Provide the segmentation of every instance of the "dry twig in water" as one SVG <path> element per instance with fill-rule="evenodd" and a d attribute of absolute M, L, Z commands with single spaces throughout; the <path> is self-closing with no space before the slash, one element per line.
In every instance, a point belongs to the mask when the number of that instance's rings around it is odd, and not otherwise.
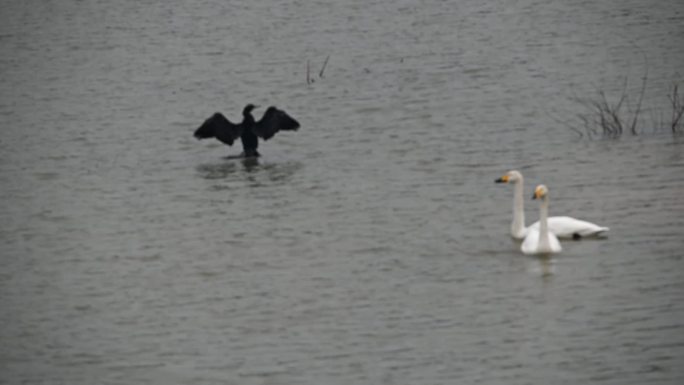
<path fill-rule="evenodd" d="M 328 55 L 325 60 L 321 69 L 319 73 L 319 77 L 322 78 L 323 78 L 323 74 L 328 62 L 330 58 L 330 55 Z"/>
<path fill-rule="evenodd" d="M 677 83 L 672 86 L 671 92 L 668 96 L 671 104 L 672 110 L 671 125 L 671 129 L 673 133 L 677 132 L 681 123 L 682 116 L 684 115 L 684 104 L 680 97 Z"/>

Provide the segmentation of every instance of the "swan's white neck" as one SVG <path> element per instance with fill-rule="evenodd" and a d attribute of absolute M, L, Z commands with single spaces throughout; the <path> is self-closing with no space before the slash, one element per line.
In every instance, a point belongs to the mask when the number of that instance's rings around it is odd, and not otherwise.
<path fill-rule="evenodd" d="M 540 225 L 539 230 L 540 232 L 538 249 L 545 251 L 551 250 L 549 238 L 548 225 L 548 207 L 549 203 L 548 201 L 548 197 L 543 197 L 540 206 Z"/>
<path fill-rule="evenodd" d="M 525 235 L 525 216 L 524 212 L 523 191 L 524 182 L 521 177 L 514 185 L 514 194 L 513 217 L 513 221 L 511 225 L 511 233 L 514 238 L 523 238 Z"/>

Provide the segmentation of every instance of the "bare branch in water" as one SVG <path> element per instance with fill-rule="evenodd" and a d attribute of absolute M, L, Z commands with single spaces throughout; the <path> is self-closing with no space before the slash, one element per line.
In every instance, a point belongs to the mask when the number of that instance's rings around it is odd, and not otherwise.
<path fill-rule="evenodd" d="M 578 128 L 566 121 L 556 116 L 555 116 L 549 112 L 546 112 L 548 116 L 559 124 L 563 125 L 570 129 L 578 134 L 581 139 L 584 135 L 579 128 Z"/>
<path fill-rule="evenodd" d="M 637 103 L 636 109 L 633 115 L 633 118 L 630 130 L 633 135 L 636 135 L 636 127 L 638 119 L 641 109 L 643 98 L 645 92 L 646 84 L 648 77 L 648 69 L 646 69 L 644 76 L 642 79 L 642 86 L 639 95 L 639 99 Z"/>
<path fill-rule="evenodd" d="M 307 59 L 306 66 L 306 81 L 308 85 L 312 84 L 316 81 L 315 77 L 315 73 L 313 78 L 312 76 L 311 71 L 311 64 L 310 60 Z M 318 74 L 319 78 L 323 78 L 324 72 L 326 68 L 330 58 L 330 55 L 328 55 L 325 60 L 323 64 L 321 69 Z"/>
<path fill-rule="evenodd" d="M 319 73 L 319 77 L 322 78 L 323 78 L 323 74 L 328 62 L 330 58 L 330 55 L 328 55 L 325 60 L 321 69 Z"/>
<path fill-rule="evenodd" d="M 677 132 L 681 123 L 682 118 L 684 114 L 684 104 L 680 97 L 678 88 L 678 84 L 674 84 L 671 89 L 671 92 L 668 96 L 671 104 L 672 109 L 671 122 L 671 129 L 673 133 Z"/>
<path fill-rule="evenodd" d="M 627 78 L 624 79 L 622 89 L 617 102 L 611 103 L 609 97 L 605 91 L 601 89 L 596 90 L 597 96 L 593 97 L 578 97 L 576 96 L 570 99 L 579 105 L 586 111 L 577 114 L 578 118 L 584 123 L 586 133 L 591 138 L 591 132 L 596 133 L 596 128 L 600 129 L 605 136 L 620 137 L 627 128 L 632 135 L 638 135 L 637 127 L 642 111 L 642 105 L 648 77 L 648 71 L 646 71 L 642 79 L 641 87 L 638 96 L 638 100 L 634 106 L 630 101 L 628 87 L 629 83 Z"/>

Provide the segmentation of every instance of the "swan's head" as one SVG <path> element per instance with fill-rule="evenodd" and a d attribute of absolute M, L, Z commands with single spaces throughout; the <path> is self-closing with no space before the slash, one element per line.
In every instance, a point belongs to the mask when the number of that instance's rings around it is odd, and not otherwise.
<path fill-rule="evenodd" d="M 495 180 L 496 183 L 517 183 L 521 181 L 522 181 L 522 175 L 519 171 L 515 170 L 511 170 L 501 177 Z"/>
<path fill-rule="evenodd" d="M 548 189 L 545 185 L 541 184 L 543 185 L 538 185 L 535 189 L 532 199 L 545 199 L 548 193 Z"/>

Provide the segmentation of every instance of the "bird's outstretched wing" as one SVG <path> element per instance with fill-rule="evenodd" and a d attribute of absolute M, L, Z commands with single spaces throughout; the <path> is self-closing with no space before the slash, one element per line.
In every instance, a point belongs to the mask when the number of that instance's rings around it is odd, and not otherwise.
<path fill-rule="evenodd" d="M 220 113 L 217 112 L 209 118 L 194 132 L 194 136 L 198 139 L 216 138 L 221 141 L 229 145 L 233 144 L 234 140 L 240 137 L 242 133 L 242 125 L 233 123 Z"/>
<path fill-rule="evenodd" d="M 285 130 L 290 130 L 295 131 L 300 127 L 299 123 L 285 112 L 276 108 L 275 106 L 270 106 L 266 111 L 261 119 L 254 125 L 254 131 L 257 135 L 265 140 L 267 140 L 274 136 L 278 131 Z"/>

